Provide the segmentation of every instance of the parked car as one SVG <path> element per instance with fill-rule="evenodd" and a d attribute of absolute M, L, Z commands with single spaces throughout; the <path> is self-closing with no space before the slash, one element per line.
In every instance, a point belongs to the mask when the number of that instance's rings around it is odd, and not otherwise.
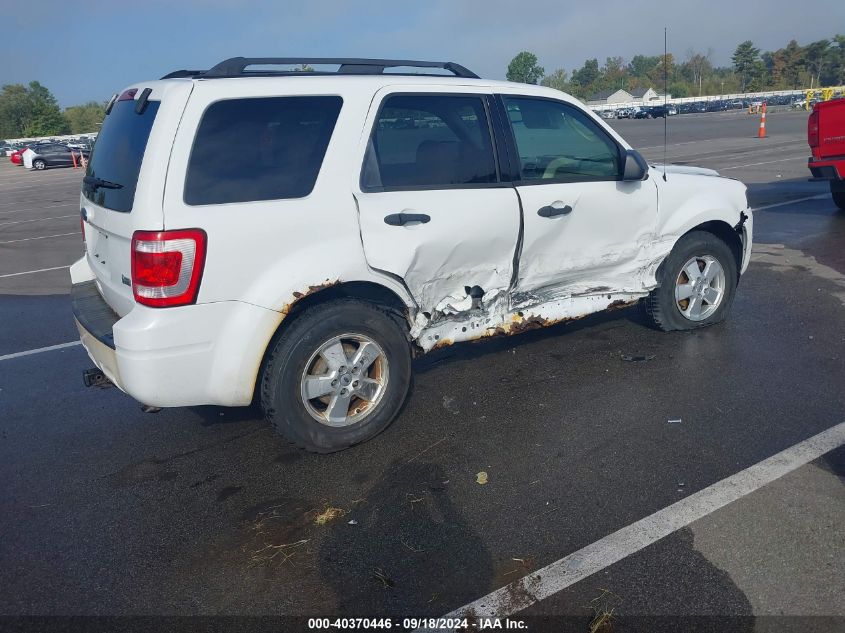
<path fill-rule="evenodd" d="M 75 161 L 79 162 L 82 157 L 88 158 L 90 152 L 85 149 L 74 149 L 59 143 L 46 143 L 30 147 L 31 155 L 24 155 L 24 165 L 36 170 L 42 170 L 50 167 L 73 166 Z"/>
<path fill-rule="evenodd" d="M 678 110 L 677 106 L 673 104 L 669 104 L 667 107 L 667 115 L 670 116 L 674 116 L 678 115 Z"/>
<path fill-rule="evenodd" d="M 668 115 L 668 107 L 661 105 L 651 106 L 648 110 L 648 115 L 652 118 L 666 118 Z"/>
<path fill-rule="evenodd" d="M 625 107 L 626 108 L 620 108 L 616 110 L 616 119 L 631 118 L 632 110 L 634 109 Z"/>
<path fill-rule="evenodd" d="M 834 202 L 839 209 L 845 210 L 845 100 L 839 99 L 815 104 L 808 120 L 808 142 L 812 155 L 807 163 L 814 178 L 828 180 Z"/>
<path fill-rule="evenodd" d="M 0 145 L 0 156 L 10 156 L 16 149 L 13 145 L 8 144 Z"/>
<path fill-rule="evenodd" d="M 71 267 L 73 311 L 83 344 L 97 367 L 85 373 L 89 384 L 110 381 L 147 406 L 168 407 L 207 404 L 242 406 L 258 400 L 272 426 L 296 445 L 315 452 L 333 452 L 374 437 L 398 415 L 409 388 L 412 356 L 464 341 L 515 333 L 642 301 L 652 323 L 662 330 L 692 330 L 725 319 L 751 252 L 752 218 L 743 184 L 708 170 L 685 166 L 650 166 L 605 122 L 571 96 L 542 86 L 483 80 L 459 65 L 401 60 L 296 60 L 303 64 L 337 63 L 338 75 L 267 72 L 274 60 L 233 58 L 205 71 L 135 84 L 110 102 L 84 181 L 80 200 L 86 254 Z M 411 65 L 448 70 L 455 77 L 384 74 L 386 68 Z M 219 160 L 233 146 L 251 148 L 250 160 Z M 398 128 L 380 124 L 399 118 L 428 124 Z M 254 63 L 262 65 L 262 74 L 240 82 Z"/>
<path fill-rule="evenodd" d="M 23 165 L 23 160 L 22 156 L 24 149 L 19 149 L 14 151 L 10 155 L 10 159 L 13 164 L 18 165 Z"/>
<path fill-rule="evenodd" d="M 651 118 L 651 113 L 649 108 L 635 108 L 630 117 L 634 119 L 646 119 Z"/>

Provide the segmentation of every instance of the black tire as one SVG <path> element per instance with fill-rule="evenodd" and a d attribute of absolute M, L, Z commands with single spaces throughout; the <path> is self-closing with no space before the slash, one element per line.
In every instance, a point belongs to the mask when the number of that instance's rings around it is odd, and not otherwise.
<path fill-rule="evenodd" d="M 834 203 L 841 210 L 845 210 L 845 181 L 830 181 L 830 188 Z"/>
<path fill-rule="evenodd" d="M 736 258 L 730 247 L 721 239 L 712 233 L 701 231 L 693 231 L 680 238 L 661 266 L 658 276 L 658 285 L 643 302 L 644 312 L 656 328 L 665 331 L 688 330 L 704 327 L 720 322 L 727 316 L 734 299 L 738 278 L 737 263 Z M 691 320 L 683 315 L 675 297 L 675 285 L 681 277 L 684 266 L 691 258 L 709 256 L 718 261 L 724 272 L 724 283 L 723 294 L 715 311 L 704 319 L 699 321 Z"/>
<path fill-rule="evenodd" d="M 44 170 L 46 167 L 46 162 L 41 159 L 37 159 L 32 162 L 32 164 L 33 168 L 37 170 Z"/>
<path fill-rule="evenodd" d="M 300 448 L 317 453 L 332 453 L 371 439 L 390 425 L 401 409 L 407 395 L 411 379 L 411 351 L 400 317 L 386 309 L 368 302 L 352 299 L 340 299 L 311 307 L 297 317 L 271 345 L 261 376 L 261 405 L 266 418 L 282 436 Z M 313 417 L 302 395 L 301 386 L 306 366 L 314 362 L 314 355 L 328 340 L 351 332 L 369 338 L 382 348 L 387 362 L 388 377 L 383 394 L 372 410 L 357 422 L 341 427 L 332 426 Z"/>

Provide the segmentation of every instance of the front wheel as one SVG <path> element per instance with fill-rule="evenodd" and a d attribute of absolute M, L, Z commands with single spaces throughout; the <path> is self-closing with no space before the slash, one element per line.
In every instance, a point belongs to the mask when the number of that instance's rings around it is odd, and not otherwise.
<path fill-rule="evenodd" d="M 37 159 L 33 161 L 32 165 L 34 169 L 39 170 L 43 170 L 46 168 L 46 164 L 45 160 Z"/>
<path fill-rule="evenodd" d="M 411 377 L 411 361 L 410 348 L 398 317 L 376 305 L 356 300 L 347 299 L 334 301 L 312 307 L 298 317 L 271 346 L 261 378 L 261 403 L 267 418 L 281 435 L 298 446 L 312 452 L 327 453 L 338 451 L 370 439 L 386 428 L 399 413 L 408 391 Z"/>
<path fill-rule="evenodd" d="M 738 277 L 736 259 L 728 244 L 710 232 L 696 231 L 683 236 L 677 243 L 662 265 L 658 281 L 660 285 L 644 300 L 645 312 L 655 326 L 664 331 L 693 329 L 718 323 L 725 318 L 733 301 Z"/>

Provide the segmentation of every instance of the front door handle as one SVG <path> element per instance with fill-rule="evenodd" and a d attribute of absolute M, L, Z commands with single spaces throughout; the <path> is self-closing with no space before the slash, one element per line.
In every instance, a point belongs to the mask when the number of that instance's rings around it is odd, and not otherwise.
<path fill-rule="evenodd" d="M 540 208 L 537 212 L 539 216 L 548 218 L 571 213 L 573 209 L 570 205 L 560 206 L 548 205 Z"/>
<path fill-rule="evenodd" d="M 384 217 L 384 222 L 389 225 L 394 226 L 403 226 L 412 223 L 420 223 L 424 224 L 429 222 L 431 218 L 428 214 L 408 213 L 398 213 L 394 214 L 391 214 Z"/>

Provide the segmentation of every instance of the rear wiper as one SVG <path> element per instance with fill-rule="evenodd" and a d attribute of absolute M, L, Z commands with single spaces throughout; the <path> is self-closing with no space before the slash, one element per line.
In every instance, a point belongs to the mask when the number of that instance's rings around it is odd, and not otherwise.
<path fill-rule="evenodd" d="M 98 178 L 94 176 L 86 176 L 82 179 L 84 183 L 91 186 L 95 188 L 116 189 L 123 188 L 123 185 Z"/>

